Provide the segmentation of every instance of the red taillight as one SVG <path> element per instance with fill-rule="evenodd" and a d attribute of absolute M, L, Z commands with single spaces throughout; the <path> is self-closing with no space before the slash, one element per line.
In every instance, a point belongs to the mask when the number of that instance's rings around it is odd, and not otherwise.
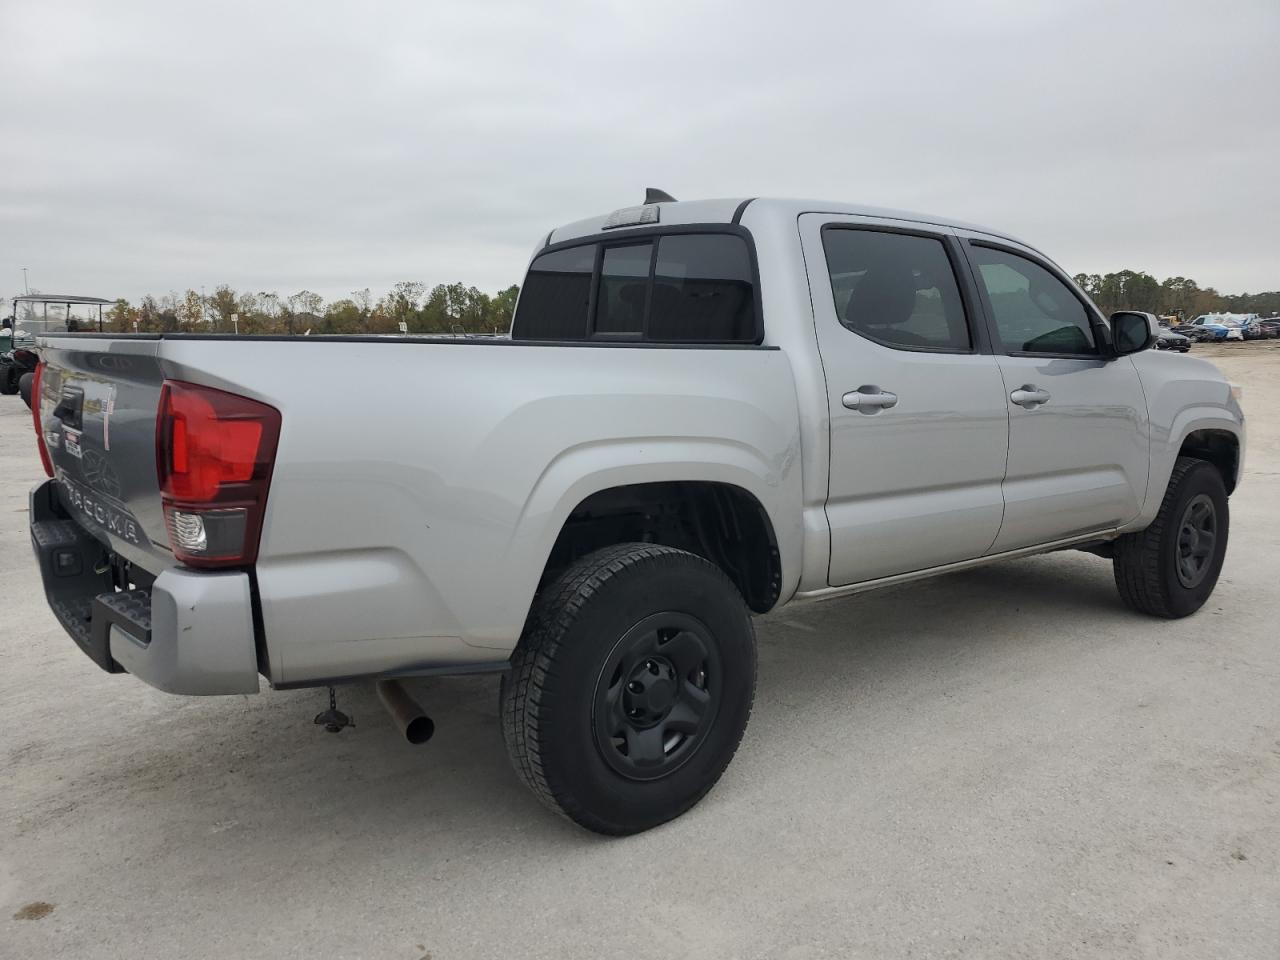
<path fill-rule="evenodd" d="M 165 381 L 161 392 L 156 431 L 158 475 L 169 538 L 176 557 L 193 566 L 230 566 L 255 562 L 280 427 L 280 412 L 265 404 L 216 389 L 178 381 Z"/>
<path fill-rule="evenodd" d="M 33 375 L 31 387 L 31 408 L 40 457 L 47 476 L 54 477 L 54 472 L 44 436 L 41 417 L 41 386 L 45 364 L 42 360 L 37 365 Z"/>

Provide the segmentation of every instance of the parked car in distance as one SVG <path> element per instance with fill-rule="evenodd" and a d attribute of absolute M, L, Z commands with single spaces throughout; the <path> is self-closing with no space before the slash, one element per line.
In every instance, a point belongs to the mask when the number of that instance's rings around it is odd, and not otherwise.
<path fill-rule="evenodd" d="M 1262 329 L 1258 323 L 1256 314 L 1225 314 L 1220 318 L 1219 322 L 1231 329 L 1240 331 L 1241 339 L 1248 340 L 1262 339 L 1264 335 Z"/>
<path fill-rule="evenodd" d="M 1192 342 L 1190 337 L 1177 333 L 1166 327 L 1161 327 L 1156 344 L 1156 349 L 1169 350 L 1185 353 L 1189 351 Z"/>
<path fill-rule="evenodd" d="M 1262 318 L 1257 321 L 1263 333 L 1264 338 L 1270 339 L 1275 338 L 1280 338 L 1280 317 L 1274 317 L 1272 318 Z"/>
<path fill-rule="evenodd" d="M 1173 332 L 1188 337 L 1194 342 L 1208 342 L 1218 339 L 1217 334 L 1203 326 L 1199 326 L 1188 322 L 1171 325 L 1169 329 Z"/>
<path fill-rule="evenodd" d="M 1221 315 L 1215 314 L 1205 314 L 1197 317 L 1192 321 L 1192 325 L 1200 328 L 1208 333 L 1214 341 L 1235 340 L 1243 340 L 1243 334 L 1240 329 L 1228 325 L 1222 321 Z"/>
<path fill-rule="evenodd" d="M 601 834 L 633 834 L 683 814 L 713 787 L 737 750 L 752 708 L 757 662 L 752 616 L 794 601 L 829 599 L 1008 559 L 1075 547 L 1109 559 L 1122 603 L 1161 619 L 1193 615 L 1212 594 L 1228 547 L 1228 498 L 1241 478 L 1245 438 L 1238 392 L 1209 361 L 1157 352 L 1156 317 L 1126 310 L 1105 318 L 1067 274 L 1034 248 L 1003 232 L 931 216 L 827 202 L 751 199 L 677 202 L 659 193 L 642 204 L 560 226 L 537 239 L 507 339 L 43 334 L 33 396 L 34 439 L 48 478 L 30 492 L 30 537 L 53 615 L 96 665 L 179 695 L 241 695 L 261 690 L 372 682 L 407 739 L 420 743 L 432 730 L 398 678 L 498 673 L 500 726 L 515 772 L 547 807 Z M 332 389 L 354 366 L 372 370 L 358 403 Z M 1053 574 L 1034 574 L 1036 589 L 1059 590 Z"/>

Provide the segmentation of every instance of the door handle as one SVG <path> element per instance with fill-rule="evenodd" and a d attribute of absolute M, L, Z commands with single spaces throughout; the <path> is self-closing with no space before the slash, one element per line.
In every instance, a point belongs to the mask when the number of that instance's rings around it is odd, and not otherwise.
<path fill-rule="evenodd" d="M 1048 392 L 1033 385 L 1026 384 L 1011 392 L 1010 400 L 1014 403 L 1028 409 L 1032 409 L 1049 401 L 1052 397 Z"/>
<path fill-rule="evenodd" d="M 863 385 L 856 390 L 843 394 L 842 403 L 846 408 L 870 415 L 876 413 L 880 410 L 894 407 L 899 402 L 896 394 L 886 391 L 874 385 Z"/>

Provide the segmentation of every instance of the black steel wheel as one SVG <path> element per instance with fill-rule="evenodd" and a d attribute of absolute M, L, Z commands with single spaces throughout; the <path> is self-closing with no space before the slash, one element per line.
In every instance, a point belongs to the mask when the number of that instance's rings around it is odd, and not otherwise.
<path fill-rule="evenodd" d="M 1195 613 L 1214 591 L 1225 557 L 1229 527 L 1228 499 L 1223 479 L 1216 466 L 1200 459 L 1178 457 L 1157 516 L 1147 529 L 1116 540 L 1113 562 L 1116 583 L 1123 602 L 1141 612 L 1170 619 Z"/>
<path fill-rule="evenodd" d="M 713 724 L 719 704 L 721 674 L 718 648 L 707 627 L 694 617 L 673 611 L 664 611 L 646 618 L 626 632 L 618 641 L 597 678 L 593 716 L 596 744 L 606 762 L 619 774 L 633 780 L 656 780 L 674 771 L 696 751 Z"/>
<path fill-rule="evenodd" d="M 1199 493 L 1192 498 L 1183 511 L 1177 534 L 1177 554 L 1175 566 L 1179 580 L 1184 587 L 1192 589 L 1202 583 L 1211 568 L 1216 552 L 1217 528 L 1217 513 L 1212 499 L 1207 493 Z"/>
<path fill-rule="evenodd" d="M 517 773 L 547 806 L 587 828 L 605 834 L 633 834 L 669 820 L 691 808 L 714 786 L 736 751 L 750 714 L 754 691 L 756 657 L 753 630 L 744 600 L 730 580 L 713 563 L 687 552 L 655 544 L 631 543 L 604 548 L 573 563 L 541 591 L 501 687 L 500 706 L 507 749 Z"/>

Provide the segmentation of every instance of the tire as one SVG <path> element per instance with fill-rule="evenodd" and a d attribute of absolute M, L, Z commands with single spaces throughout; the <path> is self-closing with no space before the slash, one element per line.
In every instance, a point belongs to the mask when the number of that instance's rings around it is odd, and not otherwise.
<path fill-rule="evenodd" d="M 756 650 L 752 624 L 742 596 L 721 570 L 701 557 L 671 547 L 629 542 L 601 549 L 574 562 L 539 594 L 500 691 L 501 720 L 508 753 L 518 775 L 546 806 L 590 830 L 609 835 L 634 834 L 670 820 L 690 809 L 713 787 L 734 755 L 751 713 L 756 675 Z"/>
<path fill-rule="evenodd" d="M 1217 468 L 1205 461 L 1181 456 L 1176 462 L 1161 506 L 1153 523 L 1141 532 L 1125 535 L 1116 540 L 1113 563 L 1116 584 L 1124 604 L 1139 612 L 1170 619 L 1185 617 L 1199 610 L 1213 592 L 1225 557 L 1229 528 L 1229 509 L 1226 489 Z"/>
<path fill-rule="evenodd" d="M 12 395 L 18 393 L 20 372 L 14 368 L 7 365 L 0 367 L 0 395 Z"/>

